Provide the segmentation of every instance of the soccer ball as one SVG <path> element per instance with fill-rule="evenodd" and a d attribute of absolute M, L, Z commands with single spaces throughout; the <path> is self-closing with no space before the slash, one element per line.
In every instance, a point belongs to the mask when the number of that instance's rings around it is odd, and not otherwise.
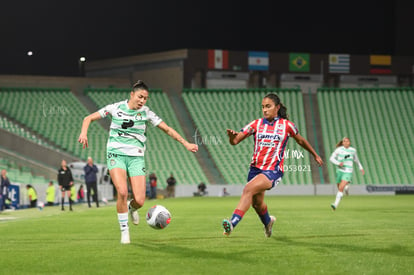
<path fill-rule="evenodd" d="M 37 205 L 39 210 L 43 210 L 44 206 L 44 203 L 42 202 L 38 202 Z"/>
<path fill-rule="evenodd" d="M 170 224 L 171 220 L 171 215 L 170 213 L 164 206 L 160 205 L 153 205 L 148 211 L 146 215 L 146 220 L 149 226 L 155 229 L 163 229 L 167 227 Z"/>

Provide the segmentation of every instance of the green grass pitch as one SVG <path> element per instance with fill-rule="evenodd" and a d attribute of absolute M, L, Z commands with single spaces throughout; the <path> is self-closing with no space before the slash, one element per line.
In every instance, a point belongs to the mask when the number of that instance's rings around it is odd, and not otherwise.
<path fill-rule="evenodd" d="M 119 227 L 114 203 L 98 208 L 88 208 L 84 205 L 74 205 L 74 212 L 60 211 L 59 207 L 46 207 L 42 210 L 30 209 L 0 213 L 1 274 L 217 274 L 414 274 L 414 197 L 410 195 L 395 196 L 354 196 L 344 197 L 337 211 L 329 209 L 334 196 L 266 196 L 270 213 L 278 218 L 271 238 L 265 238 L 262 225 L 254 210 L 250 209 L 231 235 L 227 237 L 222 235 L 221 220 L 231 215 L 240 197 L 217 198 L 213 197 L 181 198 L 147 201 L 140 213 L 141 223 L 137 226 L 130 224 L 131 245 L 121 245 Z M 172 214 L 172 223 L 164 230 L 151 229 L 145 222 L 145 213 L 154 203 L 166 206 Z"/>

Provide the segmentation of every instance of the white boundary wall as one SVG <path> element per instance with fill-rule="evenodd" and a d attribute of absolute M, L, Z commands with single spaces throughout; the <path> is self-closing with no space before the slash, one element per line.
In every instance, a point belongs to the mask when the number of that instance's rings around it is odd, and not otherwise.
<path fill-rule="evenodd" d="M 337 192 L 336 184 L 322 184 L 310 185 L 280 185 L 266 192 L 266 195 L 278 196 L 289 195 L 301 195 L 305 196 L 326 195 L 335 196 Z M 395 195 L 396 191 L 409 191 L 414 192 L 414 186 L 400 185 L 391 186 L 375 185 L 351 185 L 349 191 L 350 195 Z M 241 196 L 244 186 L 243 184 L 234 184 L 232 185 L 207 185 L 207 196 L 212 197 L 219 197 L 224 187 L 231 196 Z M 197 190 L 197 185 L 178 185 L 176 188 L 176 197 L 192 197 Z M 110 184 L 98 184 L 98 198 L 101 202 L 104 197 L 108 200 L 113 200 L 113 186 Z M 12 183 L 14 185 L 20 185 L 20 207 L 27 207 L 29 203 L 27 195 L 27 191 L 24 184 Z M 38 193 L 38 202 L 45 202 L 47 184 L 32 184 Z M 55 202 L 56 204 L 60 204 L 61 194 L 57 185 L 55 184 L 56 191 Z M 158 195 L 165 194 L 164 190 L 158 190 Z M 76 184 L 76 192 L 80 185 L 81 184 Z M 67 198 L 64 203 L 68 203 Z M 86 192 L 86 187 L 84 184 L 85 190 Z M 86 203 L 86 196 L 84 201 Z"/>

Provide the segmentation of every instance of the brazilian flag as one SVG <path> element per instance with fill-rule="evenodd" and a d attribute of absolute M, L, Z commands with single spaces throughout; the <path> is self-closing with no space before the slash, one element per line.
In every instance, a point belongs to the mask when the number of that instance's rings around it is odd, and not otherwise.
<path fill-rule="evenodd" d="M 289 56 L 289 71 L 294 72 L 309 72 L 310 70 L 310 54 L 304 53 L 290 53 Z"/>

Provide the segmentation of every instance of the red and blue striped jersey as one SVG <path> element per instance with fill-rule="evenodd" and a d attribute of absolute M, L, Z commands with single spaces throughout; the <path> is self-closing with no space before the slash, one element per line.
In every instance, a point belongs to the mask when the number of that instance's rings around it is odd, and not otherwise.
<path fill-rule="evenodd" d="M 242 129 L 241 132 L 249 136 L 254 134 L 254 151 L 250 165 L 256 167 L 262 170 L 274 170 L 278 169 L 283 172 L 284 152 L 289 138 L 298 135 L 298 130 L 294 123 L 286 119 L 276 117 L 273 122 L 269 122 L 263 118 L 257 119 L 251 122 Z"/>

